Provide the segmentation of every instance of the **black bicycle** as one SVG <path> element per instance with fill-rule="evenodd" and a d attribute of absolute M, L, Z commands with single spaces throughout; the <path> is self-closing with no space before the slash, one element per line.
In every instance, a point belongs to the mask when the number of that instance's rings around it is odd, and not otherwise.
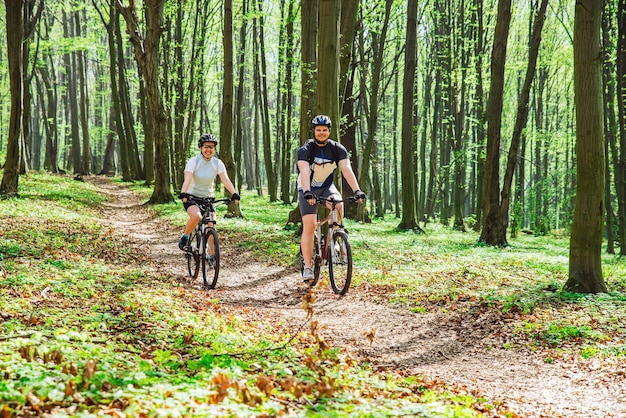
<path fill-rule="evenodd" d="M 184 250 L 184 254 L 186 258 L 189 276 L 195 279 L 199 273 L 200 267 L 202 267 L 203 285 L 204 289 L 211 289 L 215 288 L 219 274 L 220 264 L 220 254 L 218 233 L 216 227 L 216 204 L 222 203 L 229 204 L 232 200 L 228 198 L 219 199 L 209 198 L 189 197 L 200 209 L 202 214 L 202 219 L 194 230 L 190 235 L 188 243 Z"/>
<path fill-rule="evenodd" d="M 314 242 L 312 260 L 312 265 L 314 277 L 311 286 L 316 285 L 319 279 L 321 267 L 325 262 L 328 266 L 329 278 L 334 293 L 341 295 L 347 294 L 351 281 L 353 268 L 351 247 L 348 238 L 348 236 L 342 224 L 339 224 L 336 206 L 340 203 L 347 202 L 355 203 L 358 200 L 351 196 L 341 200 L 323 197 L 316 197 L 317 203 L 331 203 L 331 209 L 329 215 L 325 218 L 321 220 L 318 219 L 316 229 L 314 233 Z M 323 224 L 328 224 L 328 236 L 324 237 L 322 230 Z M 300 261 L 301 273 L 304 268 L 304 259 L 300 251 Z"/>

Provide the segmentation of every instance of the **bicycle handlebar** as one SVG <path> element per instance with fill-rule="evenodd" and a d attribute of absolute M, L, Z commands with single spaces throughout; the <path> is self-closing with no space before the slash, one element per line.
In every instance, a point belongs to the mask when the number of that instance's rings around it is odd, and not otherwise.
<path fill-rule="evenodd" d="M 354 203 L 358 202 L 358 198 L 357 200 L 354 196 L 349 196 L 343 199 L 338 200 L 333 198 L 330 198 L 322 196 L 315 196 L 315 199 L 317 203 L 328 202 L 332 204 L 336 204 L 346 202 Z"/>
<path fill-rule="evenodd" d="M 229 198 L 223 198 L 219 199 L 211 198 L 210 197 L 206 198 L 191 196 L 193 197 L 187 198 L 193 202 L 195 202 L 203 204 L 214 203 L 212 204 L 219 203 L 229 204 L 233 201 Z"/>

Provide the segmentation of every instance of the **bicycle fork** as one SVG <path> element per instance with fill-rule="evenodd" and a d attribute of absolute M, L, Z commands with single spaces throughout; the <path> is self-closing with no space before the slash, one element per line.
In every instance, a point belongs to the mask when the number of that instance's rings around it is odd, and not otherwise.
<path fill-rule="evenodd" d="M 201 221 L 201 233 L 203 238 L 208 237 L 208 233 L 211 229 L 215 228 L 216 220 L 216 215 L 215 211 L 211 206 L 207 210 L 209 211 L 208 216 L 203 217 Z M 213 257 L 210 257 L 209 254 L 213 254 L 213 248 L 208 247 L 213 245 L 213 241 L 209 242 L 207 240 L 207 245 L 203 247 L 203 252 L 202 257 L 209 262 L 210 265 L 213 265 Z"/>

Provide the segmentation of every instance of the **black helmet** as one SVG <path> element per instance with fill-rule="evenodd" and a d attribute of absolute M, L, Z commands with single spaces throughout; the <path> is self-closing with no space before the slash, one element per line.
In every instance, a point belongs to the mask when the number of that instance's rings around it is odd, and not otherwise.
<path fill-rule="evenodd" d="M 329 117 L 325 115 L 316 115 L 312 120 L 312 124 L 313 128 L 320 125 L 326 126 L 330 129 L 332 125 L 332 123 Z"/>
<path fill-rule="evenodd" d="M 218 141 L 214 135 L 210 134 L 203 134 L 198 141 L 198 148 L 201 148 L 204 143 L 207 142 L 213 142 L 216 146 L 218 143 Z"/>

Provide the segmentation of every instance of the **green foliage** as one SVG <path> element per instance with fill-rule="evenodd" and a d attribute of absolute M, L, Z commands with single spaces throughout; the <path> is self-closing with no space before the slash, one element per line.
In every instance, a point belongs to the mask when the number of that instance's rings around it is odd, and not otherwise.
<path fill-rule="evenodd" d="M 590 296 L 560 291 L 567 278 L 569 242 L 561 233 L 538 236 L 522 234 L 511 240 L 507 248 L 495 248 L 478 244 L 478 234 L 471 232 L 462 233 L 436 224 L 425 225 L 425 235 L 408 231 L 400 232 L 396 230 L 398 219 L 389 218 L 366 224 L 344 220 L 352 244 L 355 267 L 353 281 L 355 287 L 365 287 L 374 299 L 389 300 L 416 313 L 438 311 L 457 316 L 466 324 L 486 316 L 498 318 L 491 325 L 491 332 L 510 332 L 516 343 L 504 342 L 512 347 L 523 345 L 533 348 L 555 349 L 564 346 L 586 358 L 591 353 L 600 356 L 616 354 L 620 351 L 606 348 L 626 338 L 626 315 L 622 314 L 626 300 L 626 267 L 619 257 L 603 254 L 604 277 L 610 292 L 605 295 Z M 253 262 L 268 262 L 294 266 L 300 238 L 291 231 L 282 228 L 293 206 L 267 202 L 265 198 L 244 194 L 242 208 L 245 218 L 225 220 L 218 225 L 230 245 L 237 248 L 238 256 Z M 180 226 L 187 220 L 180 203 L 158 206 L 158 212 Z M 562 317 L 572 318 L 568 322 L 560 323 Z"/>
<path fill-rule="evenodd" d="M 129 241 L 92 221 L 97 215 L 96 202 L 103 201 L 88 184 L 57 176 L 34 175 L 21 178 L 20 198 L 0 201 L 0 221 L 4 224 L 0 240 L 0 314 L 3 320 L 0 344 L 0 409 L 4 415 L 93 416 L 103 414 L 134 416 L 252 416 L 264 415 L 331 416 L 374 416 L 475 417 L 483 400 L 443 390 L 417 377 L 407 380 L 377 375 L 340 350 L 322 348 L 314 329 L 295 339 L 293 345 L 285 345 L 286 336 L 266 328 L 261 333 L 251 324 L 244 324 L 213 302 L 195 303 L 204 292 L 179 291 L 173 278 L 160 272 L 150 260 L 139 257 Z M 246 219 L 220 222 L 226 241 L 257 233 L 251 240 L 294 241 L 293 233 L 273 224 L 282 208 L 248 198 L 260 208 Z M 287 261 L 294 246 L 283 248 L 266 246 L 267 255 Z M 161 213 L 178 218 L 181 204 L 160 206 Z M 19 220 L 8 213 L 23 213 Z"/>

